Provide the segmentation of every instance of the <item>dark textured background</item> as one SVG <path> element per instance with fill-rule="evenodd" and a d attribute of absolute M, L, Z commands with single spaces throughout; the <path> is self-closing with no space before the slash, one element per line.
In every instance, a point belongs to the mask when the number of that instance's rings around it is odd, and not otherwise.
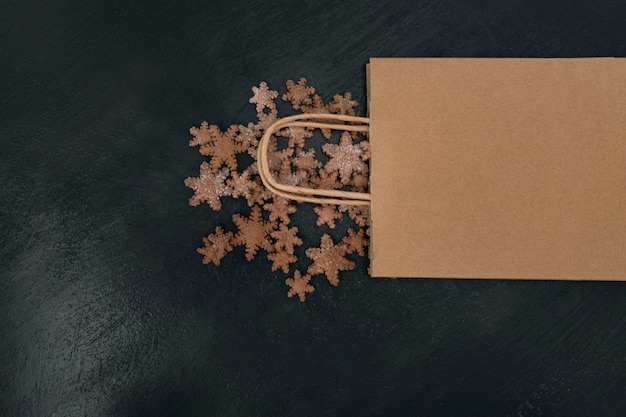
<path fill-rule="evenodd" d="M 197 174 L 201 157 L 187 145 L 189 127 L 205 119 L 222 126 L 253 120 L 246 103 L 252 86 L 264 80 L 277 89 L 284 89 L 284 80 L 306 76 L 325 98 L 349 90 L 362 102 L 365 96 L 364 65 L 373 56 L 568 57 L 626 55 L 626 13 L 620 2 L 439 0 L 406 2 L 284 1 L 136 2 L 54 0 L 49 2 L 0 2 L 0 415 L 5 416 L 308 416 L 388 415 L 459 416 L 623 416 L 626 412 L 626 283 L 435 280 L 375 280 L 367 277 L 363 267 L 343 275 L 339 289 L 320 283 L 305 304 L 286 297 L 286 285 L 271 273 L 266 259 L 244 262 L 242 251 L 228 256 L 220 268 L 202 265 L 195 250 L 204 235 L 230 218 L 229 206 L 216 214 L 207 207 L 189 208 L 183 178 Z"/>

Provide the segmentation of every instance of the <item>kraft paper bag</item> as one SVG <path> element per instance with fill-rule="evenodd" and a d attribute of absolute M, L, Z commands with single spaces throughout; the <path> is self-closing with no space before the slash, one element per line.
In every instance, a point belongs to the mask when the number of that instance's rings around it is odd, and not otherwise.
<path fill-rule="evenodd" d="M 552 59 L 380 59 L 371 59 L 368 70 L 371 215 L 371 270 L 374 277 L 507 278 L 523 279 L 626 280 L 626 60 L 618 58 Z"/>

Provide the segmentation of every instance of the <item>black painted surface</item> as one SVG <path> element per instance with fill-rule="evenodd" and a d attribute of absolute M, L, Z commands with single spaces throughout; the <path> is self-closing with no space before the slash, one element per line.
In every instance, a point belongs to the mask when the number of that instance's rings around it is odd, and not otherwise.
<path fill-rule="evenodd" d="M 5 416 L 180 416 L 377 415 L 618 416 L 626 414 L 626 283 L 433 280 L 372 280 L 365 275 L 364 268 L 343 274 L 339 289 L 321 283 L 305 304 L 286 297 L 286 286 L 270 272 L 268 261 L 244 262 L 242 251 L 227 256 L 220 268 L 203 266 L 195 250 L 204 235 L 231 216 L 228 205 L 220 212 L 186 206 L 191 192 L 181 182 L 197 172 L 201 157 L 187 145 L 189 127 L 205 119 L 223 126 L 253 120 L 246 104 L 250 87 L 264 80 L 282 90 L 286 79 L 304 76 L 326 97 L 347 90 L 364 102 L 364 65 L 371 56 L 577 57 L 626 55 L 625 12 L 620 2 L 471 1 L 361 2 L 318 1 L 282 2 L 79 2 L 58 0 L 49 2 L 3 2 L 0 20 L 0 415 Z"/>

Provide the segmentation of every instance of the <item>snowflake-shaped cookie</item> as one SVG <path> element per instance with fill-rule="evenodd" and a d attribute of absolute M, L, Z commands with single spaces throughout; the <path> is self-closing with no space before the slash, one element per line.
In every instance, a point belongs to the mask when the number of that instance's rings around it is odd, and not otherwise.
<path fill-rule="evenodd" d="M 351 93 L 347 92 L 342 96 L 338 94 L 333 96 L 333 101 L 329 103 L 328 107 L 331 112 L 337 114 L 356 116 L 356 109 L 358 106 L 358 102 L 352 99 Z"/>
<path fill-rule="evenodd" d="M 365 247 L 369 245 L 369 239 L 365 236 L 364 229 L 360 229 L 357 233 L 353 228 L 348 228 L 346 236 L 342 239 L 342 243 L 346 244 L 347 254 L 357 253 L 361 256 L 365 256 Z"/>
<path fill-rule="evenodd" d="M 245 151 L 245 145 L 236 139 L 239 131 L 239 125 L 231 125 L 224 133 L 217 129 L 210 130 L 212 138 L 211 140 L 201 145 L 199 151 L 202 155 L 211 157 L 210 165 L 212 169 L 217 170 L 224 164 L 228 166 L 233 171 L 237 171 L 237 164 L 236 155 Z"/>
<path fill-rule="evenodd" d="M 200 177 L 188 177 L 184 183 L 188 187 L 194 190 L 194 195 L 190 198 L 189 203 L 192 206 L 197 206 L 203 202 L 207 202 L 212 209 L 217 211 L 221 209 L 222 205 L 220 197 L 224 196 L 228 196 L 232 194 L 232 190 L 225 182 L 231 172 L 226 167 L 214 174 L 208 163 L 203 162 L 200 167 Z"/>
<path fill-rule="evenodd" d="M 261 82 L 259 87 L 253 86 L 251 91 L 255 94 L 249 99 L 249 103 L 256 104 L 256 109 L 257 113 L 263 112 L 265 108 L 275 109 L 276 105 L 274 101 L 279 95 L 278 91 L 270 90 L 268 84 L 265 82 Z"/>
<path fill-rule="evenodd" d="M 285 273 L 289 273 L 290 265 L 298 260 L 296 256 L 283 251 L 279 251 L 277 252 L 273 252 L 268 254 L 268 260 L 271 260 L 273 263 L 271 269 L 273 271 L 280 269 Z"/>
<path fill-rule="evenodd" d="M 251 179 L 251 172 L 247 168 L 243 173 L 239 174 L 235 172 L 231 173 L 231 178 L 227 180 L 227 184 L 232 188 L 232 198 L 238 198 L 243 197 L 247 199 L 251 199 L 253 192 L 255 188 L 259 187 L 258 183 Z"/>
<path fill-rule="evenodd" d="M 215 233 L 203 238 L 204 246 L 197 249 L 197 252 L 203 255 L 203 263 L 207 264 L 211 262 L 218 266 L 220 265 L 220 261 L 227 253 L 233 249 L 231 242 L 234 233 L 230 232 L 224 233 L 222 226 L 216 226 Z"/>
<path fill-rule="evenodd" d="M 295 246 L 300 246 L 303 242 L 297 235 L 298 231 L 298 227 L 292 227 L 290 228 L 284 224 L 281 224 L 279 229 L 272 231 L 270 234 L 273 239 L 275 239 L 274 248 L 275 252 L 285 252 L 291 254 L 293 254 L 295 250 Z"/>
<path fill-rule="evenodd" d="M 321 243 L 319 248 L 310 248 L 305 251 L 307 257 L 313 260 L 307 271 L 310 275 L 325 274 L 328 280 L 332 285 L 337 286 L 339 282 L 338 274 L 340 270 L 350 270 L 355 268 L 356 264 L 345 257 L 348 248 L 343 244 L 335 245 L 330 235 L 324 234 L 321 239 Z"/>
<path fill-rule="evenodd" d="M 282 99 L 285 101 L 291 101 L 292 106 L 295 110 L 299 110 L 303 106 L 308 106 L 312 104 L 311 95 L 315 93 L 315 88 L 308 86 L 306 78 L 302 78 L 296 83 L 292 80 L 286 81 L 287 93 L 283 94 Z"/>
<path fill-rule="evenodd" d="M 267 203 L 262 207 L 269 212 L 269 217 L 270 221 L 274 221 L 278 220 L 287 226 L 290 222 L 290 218 L 289 215 L 294 213 L 297 211 L 297 207 L 291 203 L 291 201 L 285 198 L 277 196 L 273 196 L 271 203 Z"/>
<path fill-rule="evenodd" d="M 275 228 L 275 223 L 263 220 L 260 206 L 254 205 L 251 210 L 250 216 L 246 217 L 239 214 L 233 214 L 232 219 L 239 230 L 233 237 L 231 243 L 236 246 L 241 245 L 245 245 L 246 259 L 253 260 L 260 248 L 264 249 L 269 252 L 272 251 L 272 243 L 269 238 L 269 234 Z"/>
<path fill-rule="evenodd" d="M 353 174 L 360 174 L 368 172 L 368 166 L 363 160 L 363 147 L 359 144 L 353 144 L 352 137 L 349 132 L 343 132 L 338 145 L 329 143 L 322 146 L 323 152 L 328 155 L 330 159 L 324 168 L 327 172 L 338 171 L 342 184 L 349 184 Z"/>
<path fill-rule="evenodd" d="M 297 150 L 305 147 L 306 139 L 312 138 L 313 134 L 313 130 L 305 127 L 289 127 L 284 129 L 279 132 L 282 137 L 289 137 L 288 146 L 290 148 L 294 148 Z"/>
<path fill-rule="evenodd" d="M 284 281 L 290 288 L 287 294 L 290 298 L 297 294 L 301 302 L 305 301 L 307 293 L 311 293 L 315 290 L 313 286 L 309 284 L 312 276 L 308 274 L 302 275 L 300 271 L 296 270 L 292 278 L 288 278 Z"/>
<path fill-rule="evenodd" d="M 330 228 L 333 229 L 335 228 L 335 220 L 340 219 L 344 215 L 338 211 L 336 205 L 325 204 L 317 205 L 314 209 L 315 213 L 319 216 L 316 222 L 317 226 L 321 226 L 325 224 Z"/>
<path fill-rule="evenodd" d="M 215 129 L 219 130 L 218 126 L 209 125 L 207 121 L 203 121 L 199 127 L 195 127 L 190 128 L 190 134 L 194 137 L 189 141 L 189 146 L 195 146 L 202 145 L 211 141 L 213 137 L 213 130 Z"/>

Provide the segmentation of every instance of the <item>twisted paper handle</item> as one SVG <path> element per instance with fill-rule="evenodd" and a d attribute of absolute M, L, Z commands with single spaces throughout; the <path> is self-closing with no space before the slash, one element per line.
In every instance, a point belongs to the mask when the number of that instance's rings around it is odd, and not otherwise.
<path fill-rule="evenodd" d="M 298 201 L 322 204 L 351 205 L 369 205 L 371 200 L 370 193 L 353 192 L 337 190 L 321 190 L 278 183 L 270 171 L 268 160 L 268 151 L 270 139 L 273 133 L 285 127 L 302 127 L 362 132 L 369 132 L 369 119 L 364 117 L 330 114 L 303 114 L 283 118 L 278 120 L 269 127 L 265 132 L 259 143 L 257 157 L 258 170 L 263 183 L 270 191 L 280 196 Z M 319 120 L 318 123 L 311 120 Z M 328 122 L 332 120 L 338 123 Z"/>

